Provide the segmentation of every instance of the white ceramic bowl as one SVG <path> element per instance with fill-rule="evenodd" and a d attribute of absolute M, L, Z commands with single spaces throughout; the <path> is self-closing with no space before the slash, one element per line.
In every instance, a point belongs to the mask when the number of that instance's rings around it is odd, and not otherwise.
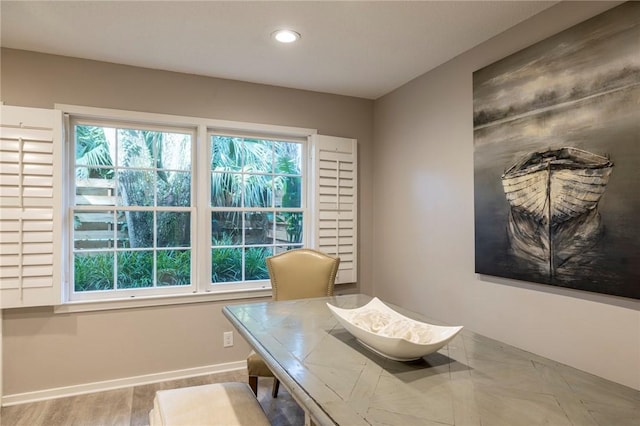
<path fill-rule="evenodd" d="M 373 298 L 370 302 L 363 306 L 355 309 L 347 309 L 339 308 L 328 303 L 327 305 L 340 324 L 348 331 L 362 344 L 369 349 L 387 358 L 398 361 L 409 361 L 418 359 L 426 355 L 437 351 L 444 346 L 456 336 L 463 327 L 459 326 L 454 327 L 438 326 L 413 320 L 398 313 L 377 298 Z"/>

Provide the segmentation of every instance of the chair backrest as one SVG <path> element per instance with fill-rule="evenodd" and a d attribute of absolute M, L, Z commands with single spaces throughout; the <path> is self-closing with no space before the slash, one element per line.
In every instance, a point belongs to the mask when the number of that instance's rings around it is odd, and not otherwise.
<path fill-rule="evenodd" d="M 334 285 L 340 259 L 312 249 L 295 249 L 266 258 L 267 266 L 272 286 L 274 300 L 288 300 L 306 298 L 329 296 L 333 295 Z"/>

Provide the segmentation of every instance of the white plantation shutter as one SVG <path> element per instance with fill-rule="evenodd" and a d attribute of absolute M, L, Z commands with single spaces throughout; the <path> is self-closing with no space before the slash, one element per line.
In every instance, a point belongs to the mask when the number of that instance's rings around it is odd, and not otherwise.
<path fill-rule="evenodd" d="M 315 218 L 312 235 L 312 243 L 313 247 L 323 252 L 339 257 L 341 261 L 337 277 L 336 284 L 357 282 L 357 140 L 321 135 L 313 135 L 311 139 L 312 145 L 312 181 L 314 198 L 313 209 Z"/>
<path fill-rule="evenodd" d="M 60 303 L 61 233 L 61 129 L 62 121 L 61 112 L 56 110 L 3 106 L 0 111 L 0 308 L 51 305 Z"/>

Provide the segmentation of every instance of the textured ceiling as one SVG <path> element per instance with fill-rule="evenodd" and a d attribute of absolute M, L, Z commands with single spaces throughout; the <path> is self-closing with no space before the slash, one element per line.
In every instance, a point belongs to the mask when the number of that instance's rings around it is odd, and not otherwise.
<path fill-rule="evenodd" d="M 374 99 L 378 98 L 416 77 L 556 3 L 541 1 L 300 1 L 199 1 L 2 1 L 0 5 L 1 19 L 1 46 L 6 47 L 230 79 Z M 292 45 L 278 44 L 269 37 L 272 32 L 281 27 L 289 27 L 301 33 L 303 39 Z"/>

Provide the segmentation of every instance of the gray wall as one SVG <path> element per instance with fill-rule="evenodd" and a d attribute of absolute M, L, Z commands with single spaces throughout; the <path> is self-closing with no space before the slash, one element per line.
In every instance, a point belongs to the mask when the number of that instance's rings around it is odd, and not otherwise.
<path fill-rule="evenodd" d="M 474 274 L 472 75 L 474 71 L 616 5 L 610 2 L 579 3 L 563 2 L 423 75 L 375 102 L 374 122 L 374 252 L 373 261 L 374 294 L 399 305 L 454 324 L 461 324 L 474 331 L 640 390 L 640 301 L 577 291 Z"/>
<path fill-rule="evenodd" d="M 371 293 L 372 157 L 373 101 L 350 97 L 339 96 L 97 62 L 9 49 L 2 49 L 0 99 L 9 105 L 51 108 L 58 103 L 243 121 L 318 129 L 320 134 L 357 138 L 359 143 L 359 191 L 360 291 Z M 238 335 L 234 348 L 222 348 L 222 332 L 233 329 L 219 311 L 225 303 L 199 303 L 186 305 L 67 314 L 54 314 L 51 308 L 16 309 L 3 311 L 3 396 L 53 388 L 205 366 L 243 360 L 250 350 Z M 339 286 L 338 292 L 355 291 L 355 286 Z"/>

